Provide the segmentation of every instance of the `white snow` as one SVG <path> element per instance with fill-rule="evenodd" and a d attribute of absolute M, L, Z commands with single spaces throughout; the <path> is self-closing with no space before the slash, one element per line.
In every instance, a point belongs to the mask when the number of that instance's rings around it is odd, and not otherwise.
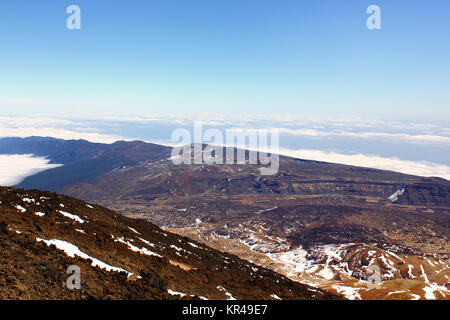
<path fill-rule="evenodd" d="M 35 212 L 35 214 L 41 217 L 45 216 L 45 213 L 41 212 Z"/>
<path fill-rule="evenodd" d="M 277 300 L 283 300 L 275 294 L 272 294 L 271 297 Z"/>
<path fill-rule="evenodd" d="M 430 265 L 434 267 L 435 265 L 433 262 L 428 259 L 426 259 L 426 260 Z"/>
<path fill-rule="evenodd" d="M 26 209 L 19 205 L 17 205 L 14 207 L 23 213 L 27 211 Z"/>
<path fill-rule="evenodd" d="M 260 214 L 265 212 L 269 212 L 274 210 L 278 208 L 278 206 L 271 208 L 257 211 L 256 214 Z"/>
<path fill-rule="evenodd" d="M 178 247 L 174 245 L 170 245 L 170 247 L 178 251 L 187 251 L 182 248 Z"/>
<path fill-rule="evenodd" d="M 393 203 L 397 201 L 401 195 L 403 195 L 405 191 L 405 189 L 400 189 L 402 190 L 397 190 L 395 193 L 388 197 L 388 200 L 392 202 Z"/>
<path fill-rule="evenodd" d="M 162 257 L 162 256 L 149 250 L 146 248 L 139 248 L 133 245 L 121 237 L 121 238 L 116 239 L 115 241 L 118 242 L 125 244 L 129 247 L 129 249 L 135 252 L 137 252 L 145 255 L 152 256 Z"/>
<path fill-rule="evenodd" d="M 343 294 L 347 299 L 352 300 L 357 300 L 355 299 L 363 300 L 358 292 L 358 288 L 348 287 L 334 285 L 332 286 L 339 294 Z"/>
<path fill-rule="evenodd" d="M 409 264 L 408 267 L 408 273 L 410 278 L 414 278 L 414 276 L 412 272 L 412 270 L 414 267 L 414 266 Z"/>
<path fill-rule="evenodd" d="M 85 222 L 85 221 L 78 216 L 64 211 L 59 211 L 62 215 L 73 220 L 78 222 L 82 224 Z"/>
<path fill-rule="evenodd" d="M 426 274 L 424 270 L 423 265 L 419 266 L 421 267 L 422 274 L 426 283 L 430 283 Z"/>
<path fill-rule="evenodd" d="M 133 228 L 129 227 L 128 228 L 135 233 L 140 235 L 140 233 Z"/>
<path fill-rule="evenodd" d="M 449 294 L 450 292 L 445 286 L 440 286 L 435 283 L 431 283 L 428 278 L 426 274 L 422 265 L 421 264 L 421 269 L 424 280 L 427 285 L 422 289 L 425 293 L 425 298 L 428 300 L 436 300 L 436 296 L 434 294 L 435 291 L 442 293 L 445 295 Z"/>
<path fill-rule="evenodd" d="M 61 240 L 54 239 L 50 240 L 44 240 L 36 237 L 37 241 L 46 243 L 48 246 L 53 245 L 57 247 L 60 250 L 64 251 L 68 256 L 73 258 L 77 256 L 83 259 L 92 259 L 92 267 L 98 267 L 101 269 L 105 269 L 108 271 L 122 272 L 126 272 L 129 276 L 133 274 L 121 268 L 112 266 L 105 263 L 93 257 L 92 257 L 81 251 L 80 251 L 78 247 L 68 242 Z"/>
<path fill-rule="evenodd" d="M 287 252 L 275 253 L 269 253 L 268 256 L 273 260 L 284 265 L 283 269 L 286 271 L 288 276 L 294 276 L 300 273 L 303 273 L 307 267 L 308 267 L 309 263 L 307 259 L 307 251 L 301 247 L 297 247 L 299 248 Z"/>
<path fill-rule="evenodd" d="M 148 241 L 142 238 L 139 238 L 139 240 L 150 246 L 155 247 L 156 247 L 155 244 L 151 243 Z"/>
<path fill-rule="evenodd" d="M 406 263 L 403 259 L 394 253 L 389 251 L 386 251 L 387 253 L 395 257 L 404 263 Z"/>
<path fill-rule="evenodd" d="M 193 247 L 198 248 L 200 248 L 200 247 L 193 243 L 189 242 L 187 243 Z"/>
<path fill-rule="evenodd" d="M 220 291 L 224 292 L 225 294 L 228 298 L 227 300 L 238 300 L 234 298 L 231 293 L 228 292 L 225 288 L 221 286 L 217 286 L 217 289 Z"/>
<path fill-rule="evenodd" d="M 398 272 L 395 267 L 395 263 L 390 260 L 386 258 L 384 254 L 381 254 L 379 257 L 383 262 L 386 267 L 386 272 L 383 276 L 383 277 L 388 278 L 394 278 L 396 272 Z M 390 270 L 387 270 L 388 269 Z"/>
<path fill-rule="evenodd" d="M 324 266 L 324 268 L 318 272 L 316 274 L 328 280 L 332 280 L 334 277 L 335 276 L 331 268 L 327 266 Z"/>
<path fill-rule="evenodd" d="M 389 296 L 393 294 L 402 293 L 404 293 L 404 291 L 395 291 L 388 293 L 387 297 L 388 296 Z"/>
<path fill-rule="evenodd" d="M 175 295 L 183 297 L 187 295 L 186 294 L 179 292 L 174 291 L 170 289 L 167 290 L 170 295 Z"/>

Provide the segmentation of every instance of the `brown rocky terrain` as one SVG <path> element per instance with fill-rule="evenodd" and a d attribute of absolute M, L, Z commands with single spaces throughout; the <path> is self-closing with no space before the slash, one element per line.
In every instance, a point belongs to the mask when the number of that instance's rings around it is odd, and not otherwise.
<path fill-rule="evenodd" d="M 280 170 L 275 176 L 261 176 L 259 169 L 260 165 L 176 165 L 165 155 L 114 169 L 90 179 L 78 179 L 77 183 L 68 184 L 58 190 L 62 193 L 100 204 L 129 217 L 146 219 L 165 229 L 184 235 L 221 250 L 228 251 L 257 264 L 277 271 L 297 281 L 302 281 L 352 299 L 449 299 L 450 205 L 450 181 L 438 178 L 427 178 L 374 169 L 280 157 Z M 32 188 L 33 182 L 57 171 L 52 169 L 27 179 L 26 184 Z M 379 286 L 370 286 L 368 280 L 379 279 Z"/>
<path fill-rule="evenodd" d="M 282 157 L 280 161 L 280 172 L 275 176 L 259 176 L 258 166 L 244 165 L 175 165 L 168 159 L 151 162 L 143 162 L 136 166 L 119 169 L 103 176 L 94 182 L 81 183 L 63 188 L 62 192 L 102 204 L 130 217 L 145 218 L 169 230 L 198 240 L 219 249 L 228 251 L 297 280 L 355 299 L 449 299 L 449 269 L 450 183 L 444 179 L 415 177 L 392 172 L 293 159 Z M 371 277 L 374 266 L 378 267 L 382 288 L 368 287 L 367 280 Z"/>
<path fill-rule="evenodd" d="M 29 191 L 0 187 L 0 299 L 213 299 L 339 299 L 338 296 L 297 283 L 268 269 L 262 268 L 229 254 L 218 251 L 187 238 L 164 231 L 147 221 L 128 218 L 101 207 L 58 194 L 38 191 Z M 68 266 L 77 265 L 81 271 L 81 290 L 69 289 L 66 284 Z"/>

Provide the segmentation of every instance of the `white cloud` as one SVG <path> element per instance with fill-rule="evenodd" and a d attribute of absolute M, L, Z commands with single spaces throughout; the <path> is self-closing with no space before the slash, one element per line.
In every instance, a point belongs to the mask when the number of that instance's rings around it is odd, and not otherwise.
<path fill-rule="evenodd" d="M 279 128 L 275 128 L 282 133 L 294 135 L 313 137 L 343 137 L 365 139 L 389 140 L 392 142 L 399 142 L 415 144 L 450 144 L 450 137 L 446 136 L 426 134 L 417 134 L 417 135 L 406 133 L 373 132 L 361 132 L 339 131 L 327 131 L 311 129 L 301 129 Z"/>
<path fill-rule="evenodd" d="M 300 150 L 280 149 L 280 154 L 307 160 L 313 160 L 350 165 L 394 171 L 409 174 L 428 177 L 439 177 L 450 180 L 450 166 L 424 161 L 416 161 L 404 160 L 396 158 L 387 158 L 374 155 L 356 154 L 349 155 L 323 151 L 319 150 Z"/>
<path fill-rule="evenodd" d="M 28 176 L 30 176 L 42 171 L 57 167 L 62 165 L 56 164 L 49 164 L 49 160 L 45 158 L 39 157 L 34 157 L 31 155 L 0 155 L 0 185 L 5 186 L 11 186 L 15 185 L 19 183 Z"/>
<path fill-rule="evenodd" d="M 72 130 L 59 128 L 44 128 L 24 127 L 10 128 L 0 127 L 0 137 L 19 137 L 23 138 L 33 136 L 50 137 L 68 140 L 73 139 L 82 139 L 87 140 L 91 142 L 108 143 L 112 143 L 119 140 L 128 140 L 122 137 L 112 135 L 108 135 L 94 132 L 80 132 Z"/>
<path fill-rule="evenodd" d="M 0 117 L 0 137 L 19 137 L 23 138 L 33 136 L 50 137 L 69 140 L 72 139 L 84 139 L 92 142 L 107 143 L 112 143 L 119 140 L 130 140 L 123 137 L 115 135 L 102 133 L 98 131 L 98 129 L 88 127 L 81 122 L 62 119 L 50 118 L 44 118 Z"/>
<path fill-rule="evenodd" d="M 450 180 L 450 167 L 443 164 L 434 163 L 446 158 L 444 154 L 441 158 L 428 156 L 427 150 L 436 146 L 445 146 L 450 145 L 450 129 L 439 125 L 427 124 L 390 122 L 377 120 L 373 121 L 357 119 L 335 119 L 287 117 L 273 115 L 272 120 L 262 116 L 253 118 L 211 117 L 204 122 L 204 126 L 215 126 L 220 129 L 231 128 L 238 131 L 260 128 L 280 128 L 281 133 L 313 141 L 317 139 L 330 139 L 329 146 L 336 150 L 341 149 L 340 153 L 317 150 L 295 150 L 285 148 L 279 153 L 299 158 L 331 162 L 389 170 L 423 176 L 438 176 Z M 83 139 L 93 142 L 112 143 L 118 140 L 130 140 L 132 139 L 115 134 L 118 130 L 130 126 L 129 122 L 155 122 L 174 125 L 167 127 L 168 132 L 176 126 L 192 126 L 192 120 L 207 117 L 199 115 L 191 116 L 174 115 L 170 116 L 157 114 L 146 117 L 132 117 L 94 116 L 79 118 L 75 116 L 64 118 L 26 117 L 0 117 L 0 137 L 16 137 L 45 136 L 63 139 Z M 381 157 L 376 155 L 358 154 L 352 154 L 335 139 L 340 137 L 346 141 L 351 139 L 374 140 L 392 143 L 401 143 L 420 145 L 423 158 L 430 161 L 412 161 L 391 157 Z M 168 145 L 174 145 L 169 141 L 156 141 L 152 142 Z M 147 141 L 150 139 L 138 136 L 133 138 Z M 102 129 L 94 128 L 98 124 Z M 378 150 L 374 149 L 372 153 L 376 154 Z M 123 125 L 116 123 L 123 121 Z M 261 120 L 270 122 L 259 122 Z M 364 132 L 359 132 L 363 128 Z"/>

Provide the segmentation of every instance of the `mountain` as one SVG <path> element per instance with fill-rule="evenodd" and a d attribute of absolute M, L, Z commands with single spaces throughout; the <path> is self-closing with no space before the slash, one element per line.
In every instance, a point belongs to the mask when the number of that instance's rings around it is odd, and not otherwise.
<path fill-rule="evenodd" d="M 128 142 L 121 141 L 111 144 L 91 143 L 84 140 L 65 140 L 50 138 L 37 137 L 23 138 L 6 138 L 0 139 L 0 154 L 32 154 L 36 156 L 46 157 L 50 159 L 50 163 L 63 164 L 64 166 L 54 168 L 57 170 L 50 170 L 39 173 L 22 181 L 17 187 L 28 189 L 33 188 L 41 190 L 54 191 L 58 190 L 66 186 L 83 181 L 93 181 L 99 176 L 120 167 L 132 166 L 144 161 L 152 161 L 161 159 L 170 156 L 171 148 L 153 144 L 138 141 Z"/>
<path fill-rule="evenodd" d="M 260 176 L 259 165 L 175 165 L 169 158 L 168 153 L 146 160 L 138 161 L 126 166 L 120 166 L 89 179 L 80 176 L 77 182 L 63 185 L 58 192 L 100 204 L 128 217 L 146 219 L 168 231 L 192 238 L 215 248 L 235 254 L 258 265 L 272 269 L 292 279 L 354 299 L 449 299 L 450 205 L 450 181 L 438 178 L 427 178 L 380 170 L 290 158 L 280 156 L 280 171 L 275 176 Z M 27 188 L 35 188 L 45 181 L 45 174 L 51 174 L 61 180 L 66 173 L 51 169 L 26 180 Z M 378 286 L 372 286 L 369 280 L 380 279 Z"/>
<path fill-rule="evenodd" d="M 268 269 L 262 268 L 240 259 L 235 256 L 218 251 L 184 237 L 169 233 L 146 221 L 128 218 L 96 205 L 58 194 L 38 191 L 29 191 L 0 187 L 0 266 L 0 299 L 285 299 L 339 299 L 338 296 L 297 283 Z M 76 265 L 81 269 L 81 290 L 70 290 L 66 285 L 68 267 Z"/>

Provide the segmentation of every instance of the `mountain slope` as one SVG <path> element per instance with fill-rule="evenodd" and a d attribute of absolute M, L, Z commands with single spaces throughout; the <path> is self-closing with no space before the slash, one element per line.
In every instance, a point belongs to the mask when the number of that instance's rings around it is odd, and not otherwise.
<path fill-rule="evenodd" d="M 99 203 L 131 217 L 145 218 L 168 230 L 190 237 L 219 249 L 231 252 L 262 266 L 269 267 L 294 279 L 356 299 L 450 299 L 449 283 L 450 269 L 449 259 L 450 217 L 450 182 L 442 179 L 411 176 L 393 172 L 280 157 L 280 172 L 276 176 L 261 177 L 257 165 L 175 165 L 168 159 L 152 162 L 142 162 L 136 166 L 118 169 L 100 176 L 92 182 L 76 184 L 63 188 L 61 192 Z M 379 268 L 380 288 L 368 288 L 367 281 L 372 275 L 373 268 Z"/>
<path fill-rule="evenodd" d="M 220 252 L 186 238 L 166 232 L 148 222 L 124 217 L 99 206 L 93 206 L 79 200 L 56 194 L 38 191 L 27 191 L 0 187 L 0 299 L 203 299 L 275 299 L 337 299 L 337 296 L 296 283 L 269 270 L 255 266 L 234 256 Z M 82 290 L 69 290 L 65 285 L 68 276 L 66 270 L 70 265 L 77 265 L 81 270 Z"/>
<path fill-rule="evenodd" d="M 58 191 L 65 194 L 100 204 L 130 217 L 146 219 L 164 228 L 269 268 L 302 282 L 356 299 L 448 299 L 450 295 L 449 287 L 450 269 L 449 259 L 450 245 L 450 181 L 438 178 L 425 178 L 381 170 L 281 157 L 279 173 L 273 176 L 260 176 L 259 165 L 175 165 L 166 155 L 148 160 L 126 142 L 122 148 L 141 160 L 127 166 L 120 166 L 91 178 L 66 185 Z M 368 288 L 367 280 L 373 275 L 373 268 L 379 268 L 380 288 Z M 65 179 L 66 173 L 55 175 L 56 180 Z"/>
<path fill-rule="evenodd" d="M 22 181 L 17 187 L 27 189 L 35 189 L 51 191 L 56 191 L 70 185 L 86 181 L 91 181 L 101 175 L 112 171 L 117 168 L 136 165 L 142 161 L 156 161 L 170 156 L 171 148 L 138 141 L 128 142 L 121 141 L 111 144 L 91 143 L 84 140 L 63 140 L 51 138 L 32 137 L 24 139 L 16 138 L 6 138 L 0 139 L 0 154 L 31 154 L 49 158 L 51 163 L 63 164 L 63 166 L 41 172 Z"/>

